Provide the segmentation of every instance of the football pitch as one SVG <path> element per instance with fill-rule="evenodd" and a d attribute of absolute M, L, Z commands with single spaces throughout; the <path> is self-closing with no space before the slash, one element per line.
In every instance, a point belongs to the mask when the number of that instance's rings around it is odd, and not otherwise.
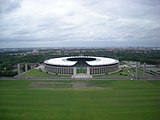
<path fill-rule="evenodd" d="M 0 80 L 0 120 L 160 120 L 160 81 L 153 81 L 131 80 L 99 80 L 89 80 L 91 81 L 83 80 L 58 81 L 36 80 L 33 81 L 29 80 Z"/>

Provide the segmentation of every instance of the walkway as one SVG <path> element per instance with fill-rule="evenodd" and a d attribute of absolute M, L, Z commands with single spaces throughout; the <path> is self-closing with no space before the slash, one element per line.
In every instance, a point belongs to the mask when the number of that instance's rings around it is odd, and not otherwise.
<path fill-rule="evenodd" d="M 72 75 L 72 78 L 92 78 L 92 75 L 84 74 L 81 73 L 81 74 Z"/>

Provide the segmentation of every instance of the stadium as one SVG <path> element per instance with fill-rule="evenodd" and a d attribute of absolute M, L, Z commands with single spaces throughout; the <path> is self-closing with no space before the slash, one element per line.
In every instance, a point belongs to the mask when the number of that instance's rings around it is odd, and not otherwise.
<path fill-rule="evenodd" d="M 88 75 L 106 74 L 120 70 L 119 69 L 119 61 L 115 59 L 102 57 L 84 56 L 75 56 L 73 57 L 67 57 L 55 58 L 47 60 L 44 61 L 44 71 L 48 72 L 48 73 L 64 75 L 75 75 L 81 73 Z"/>

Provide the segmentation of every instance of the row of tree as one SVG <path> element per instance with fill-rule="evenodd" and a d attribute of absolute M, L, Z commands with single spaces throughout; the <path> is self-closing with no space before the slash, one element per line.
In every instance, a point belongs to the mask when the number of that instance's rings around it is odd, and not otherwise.
<path fill-rule="evenodd" d="M 17 68 L 17 64 L 20 63 L 43 63 L 46 59 L 58 57 L 83 55 L 90 56 L 94 56 L 109 57 L 117 59 L 121 61 L 138 61 L 142 63 L 146 63 L 156 65 L 160 65 L 160 50 L 150 50 L 146 52 L 146 51 L 139 52 L 135 51 L 108 51 L 101 49 L 103 50 L 96 50 L 88 52 L 74 53 L 71 52 L 66 55 L 67 54 L 63 53 L 59 55 L 49 55 L 51 54 L 35 55 L 30 54 L 28 55 L 22 55 L 12 54 L 8 52 L 9 53 L 0 53 L 0 76 L 15 76 L 16 72 L 14 72 Z M 30 67 L 29 65 L 28 69 Z M 24 67 L 23 68 L 24 70 Z"/>
<path fill-rule="evenodd" d="M 2 70 L 4 71 L 0 71 L 0 76 L 3 77 L 12 77 L 17 75 L 18 74 L 17 71 L 9 70 Z"/>

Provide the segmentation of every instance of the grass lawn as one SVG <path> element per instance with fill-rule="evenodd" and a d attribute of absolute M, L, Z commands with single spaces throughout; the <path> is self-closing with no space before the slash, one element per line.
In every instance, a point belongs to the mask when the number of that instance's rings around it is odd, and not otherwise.
<path fill-rule="evenodd" d="M 68 75 L 61 75 L 49 74 L 45 72 L 35 69 L 33 69 L 29 71 L 28 70 L 27 74 L 26 73 L 22 74 L 21 77 L 26 77 L 26 76 L 27 75 L 27 77 L 39 77 L 39 78 L 44 77 L 50 77 L 48 78 L 53 77 L 69 77 L 69 78 L 72 76 Z"/>
<path fill-rule="evenodd" d="M 87 69 L 77 69 L 77 74 L 82 73 L 86 74 L 87 73 Z"/>
<path fill-rule="evenodd" d="M 75 81 L 42 81 L 34 80 L 36 81 L 18 80 L 13 81 L 5 80 L 0 80 L 0 120 L 160 120 L 160 81 L 112 81 Z"/>
<path fill-rule="evenodd" d="M 93 75 L 93 77 L 132 77 L 133 71 L 134 70 L 130 69 L 124 68 L 126 69 L 123 69 L 120 71 L 113 73 L 107 74 L 105 75 L 106 74 L 102 75 Z"/>
<path fill-rule="evenodd" d="M 134 69 L 129 68 L 125 68 L 120 71 L 113 73 L 105 75 L 106 74 L 102 75 L 93 75 L 93 77 L 133 77 L 134 75 L 135 73 L 136 75 L 135 71 L 132 70 Z M 138 77 L 143 77 L 143 71 L 139 70 L 138 71 Z M 147 76 L 145 77 L 152 77 L 154 76 L 148 73 L 144 74 Z"/>

